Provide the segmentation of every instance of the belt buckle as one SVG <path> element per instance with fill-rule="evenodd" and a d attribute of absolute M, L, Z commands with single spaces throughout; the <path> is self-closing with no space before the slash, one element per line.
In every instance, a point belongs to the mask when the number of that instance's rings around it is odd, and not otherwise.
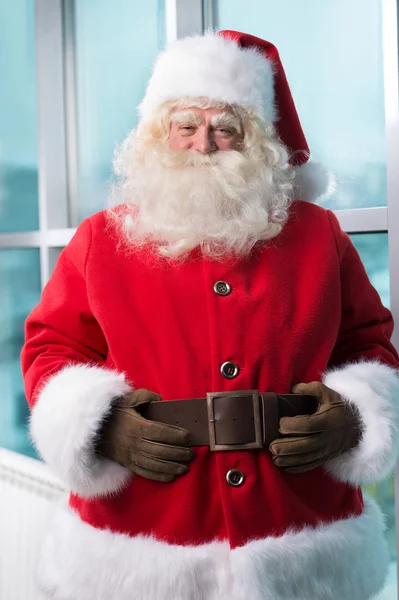
<path fill-rule="evenodd" d="M 248 390 L 244 391 L 216 392 L 207 393 L 207 406 L 208 418 L 209 440 L 210 450 L 213 451 L 240 450 L 253 449 L 258 449 L 263 448 L 262 424 L 260 404 L 259 394 L 258 390 Z M 252 396 L 252 398 L 254 421 L 255 441 L 243 444 L 216 444 L 216 424 L 214 408 L 214 399 L 223 396 Z"/>

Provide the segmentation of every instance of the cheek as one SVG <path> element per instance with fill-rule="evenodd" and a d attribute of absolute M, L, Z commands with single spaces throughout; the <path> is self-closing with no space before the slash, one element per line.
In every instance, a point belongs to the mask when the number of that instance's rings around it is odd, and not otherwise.
<path fill-rule="evenodd" d="M 237 136 L 233 136 L 235 137 L 223 139 L 218 140 L 218 144 L 217 145 L 219 150 L 234 150 L 238 149 L 240 141 L 240 138 Z"/>
<path fill-rule="evenodd" d="M 190 139 L 191 138 L 182 136 L 172 130 L 170 133 L 169 140 L 169 146 L 171 150 L 178 150 L 188 148 L 190 147 Z"/>

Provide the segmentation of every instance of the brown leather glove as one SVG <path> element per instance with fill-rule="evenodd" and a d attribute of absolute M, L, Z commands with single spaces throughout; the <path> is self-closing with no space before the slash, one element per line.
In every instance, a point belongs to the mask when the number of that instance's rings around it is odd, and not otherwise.
<path fill-rule="evenodd" d="M 300 415 L 293 417 L 281 417 L 279 425 L 279 432 L 284 436 L 273 441 L 269 446 L 274 464 L 289 473 L 299 473 L 308 471 L 323 464 L 330 459 L 336 457 L 357 445 L 362 433 L 361 421 L 357 410 L 342 399 L 341 395 L 319 382 L 314 381 L 308 384 L 300 383 L 291 390 L 295 393 L 309 394 L 316 395 L 319 399 L 319 408 L 313 415 Z"/>
<path fill-rule="evenodd" d="M 100 433 L 96 451 L 102 456 L 116 462 L 129 469 L 136 474 L 149 479 L 162 482 L 171 482 L 179 475 L 186 473 L 188 469 L 187 463 L 195 456 L 193 450 L 188 446 L 190 434 L 187 430 L 179 427 L 148 420 L 139 414 L 137 408 L 144 403 L 161 400 L 161 396 L 145 389 L 139 389 L 118 400 L 113 407 L 109 418 L 104 424 Z"/>

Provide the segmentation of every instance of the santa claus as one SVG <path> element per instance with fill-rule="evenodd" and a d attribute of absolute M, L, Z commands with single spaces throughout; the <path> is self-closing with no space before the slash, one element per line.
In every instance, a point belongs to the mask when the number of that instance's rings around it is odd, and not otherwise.
<path fill-rule="evenodd" d="M 39 453 L 71 491 L 68 504 L 60 510 L 43 547 L 39 568 L 40 587 L 49 599 L 71 600 L 367 600 L 383 586 L 388 560 L 382 515 L 374 502 L 362 493 L 360 485 L 382 479 L 392 471 L 398 454 L 399 357 L 391 342 L 393 319 L 372 286 L 353 244 L 331 211 L 309 202 L 303 187 L 323 191 L 317 168 L 306 174 L 309 152 L 275 46 L 252 36 L 230 31 L 178 40 L 159 55 L 142 104 L 139 125 L 118 151 L 114 164 L 118 177 L 112 192 L 112 206 L 84 220 L 61 255 L 39 303 L 28 317 L 21 361 L 31 413 L 31 435 Z"/>

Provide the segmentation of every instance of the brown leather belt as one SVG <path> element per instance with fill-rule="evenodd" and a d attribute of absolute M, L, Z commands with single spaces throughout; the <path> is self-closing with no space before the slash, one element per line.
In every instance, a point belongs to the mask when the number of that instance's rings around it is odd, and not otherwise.
<path fill-rule="evenodd" d="M 279 419 L 284 416 L 292 416 L 315 413 L 320 402 L 316 396 L 300 394 L 278 394 L 270 392 L 260 393 L 256 390 L 241 391 L 208 393 L 206 398 L 199 398 L 182 400 L 158 401 L 145 404 L 140 408 L 141 414 L 148 419 L 184 428 L 191 432 L 191 446 L 209 445 L 211 450 L 235 450 L 263 448 L 279 437 Z"/>

